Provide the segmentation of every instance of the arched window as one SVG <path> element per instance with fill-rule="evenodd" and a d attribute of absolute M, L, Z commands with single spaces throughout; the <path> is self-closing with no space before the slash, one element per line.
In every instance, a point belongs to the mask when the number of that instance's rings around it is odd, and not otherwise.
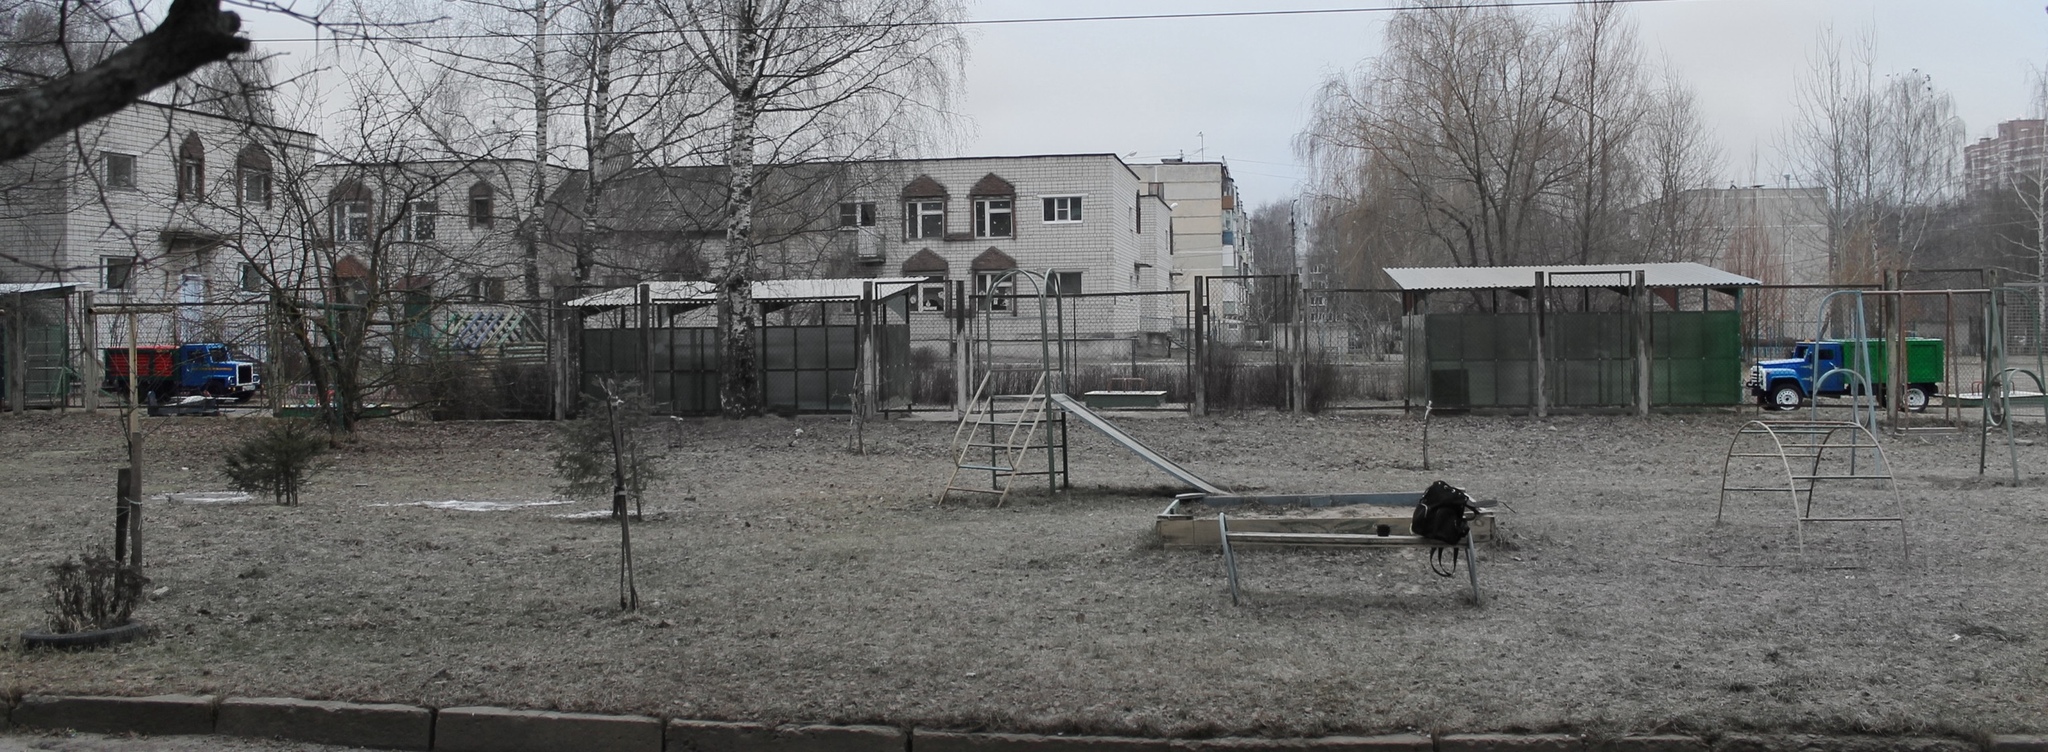
<path fill-rule="evenodd" d="M 927 175 L 920 175 L 905 187 L 901 195 L 904 204 L 905 239 L 942 239 L 946 230 L 946 219 L 945 212 L 947 197 L 945 187 Z"/>
<path fill-rule="evenodd" d="M 970 192 L 973 209 L 974 237 L 984 239 L 1014 237 L 1014 187 L 1007 181 L 991 172 L 975 184 Z"/>
<path fill-rule="evenodd" d="M 205 161 L 203 145 L 196 133 L 190 133 L 179 147 L 176 162 L 177 199 L 181 201 L 188 200 L 204 200 Z"/>
<path fill-rule="evenodd" d="M 237 201 L 246 206 L 260 206 L 271 209 L 273 199 L 272 174 L 272 163 L 267 151 L 257 144 L 249 144 L 238 154 L 236 167 Z"/>
<path fill-rule="evenodd" d="M 330 196 L 330 209 L 332 236 L 336 242 L 366 242 L 370 240 L 372 217 L 371 212 L 373 193 L 359 181 L 352 179 L 343 182 L 334 189 Z"/>
<path fill-rule="evenodd" d="M 493 225 L 495 211 L 493 187 L 486 182 L 480 181 L 469 188 L 468 210 L 471 227 L 489 228 Z"/>

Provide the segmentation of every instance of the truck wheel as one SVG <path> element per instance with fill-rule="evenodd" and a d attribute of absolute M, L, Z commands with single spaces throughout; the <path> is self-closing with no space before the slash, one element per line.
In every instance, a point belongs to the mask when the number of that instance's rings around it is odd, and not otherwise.
<path fill-rule="evenodd" d="M 1789 384 L 1783 384 L 1774 388 L 1771 392 L 1771 406 L 1775 409 L 1781 411 L 1790 411 L 1798 409 L 1803 402 L 1803 397 L 1800 391 L 1796 386 Z"/>
<path fill-rule="evenodd" d="M 204 395 L 209 398 L 218 398 L 226 396 L 228 393 L 227 387 L 223 381 L 218 379 L 210 379 L 204 385 L 202 391 Z"/>
<path fill-rule="evenodd" d="M 1919 385 L 1910 385 L 1905 389 L 1904 400 L 1904 406 L 1906 410 L 1913 412 L 1924 412 L 1927 408 L 1930 400 L 1928 393 L 1924 387 Z"/>

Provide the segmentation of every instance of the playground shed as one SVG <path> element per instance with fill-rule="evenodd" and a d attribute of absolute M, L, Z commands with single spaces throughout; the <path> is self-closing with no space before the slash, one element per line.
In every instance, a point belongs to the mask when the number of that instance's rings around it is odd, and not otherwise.
<path fill-rule="evenodd" d="M 764 323 L 756 330 L 760 381 L 769 410 L 797 412 L 848 412 L 856 409 L 887 410 L 907 402 L 909 385 L 909 307 L 923 277 L 756 281 L 750 291 Z M 718 413 L 721 357 L 715 310 L 717 289 L 707 281 L 652 281 L 598 293 L 568 302 L 580 324 L 580 382 L 587 391 L 598 377 L 639 381 L 662 412 L 684 416 Z"/>
<path fill-rule="evenodd" d="M 79 379 L 71 364 L 70 332 L 74 308 L 72 301 L 75 284 L 54 282 L 0 283 L 0 403 L 17 412 L 28 407 L 61 407 L 66 405 L 73 388 Z"/>
<path fill-rule="evenodd" d="M 1408 396 L 1411 403 L 1456 408 L 1526 408 L 1538 416 L 1553 408 L 1632 408 L 1645 413 L 1653 406 L 1727 406 L 1742 403 L 1741 294 L 1761 281 L 1696 263 L 1648 263 L 1642 264 L 1385 269 L 1402 294 Z"/>

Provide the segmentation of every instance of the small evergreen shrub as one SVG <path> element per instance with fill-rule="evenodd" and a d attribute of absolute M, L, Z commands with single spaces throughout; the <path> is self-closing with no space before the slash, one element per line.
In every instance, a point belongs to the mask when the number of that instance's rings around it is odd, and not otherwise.
<path fill-rule="evenodd" d="M 329 446 L 329 438 L 325 431 L 310 421 L 286 420 L 273 422 L 264 429 L 246 437 L 238 444 L 230 448 L 224 457 L 223 474 L 236 489 L 252 493 L 269 493 L 278 505 L 297 505 L 301 487 L 317 469 L 316 460 Z"/>

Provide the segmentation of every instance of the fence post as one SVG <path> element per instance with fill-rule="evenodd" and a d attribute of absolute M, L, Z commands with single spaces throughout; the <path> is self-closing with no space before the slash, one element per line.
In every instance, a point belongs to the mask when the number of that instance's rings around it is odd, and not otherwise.
<path fill-rule="evenodd" d="M 96 321 L 93 311 L 96 291 L 86 290 L 81 292 L 81 320 L 83 324 L 81 335 L 82 359 L 85 369 L 84 382 L 81 386 L 83 407 L 88 414 L 95 413 L 99 407 L 100 387 L 104 379 L 104 366 L 100 359 Z"/>
<path fill-rule="evenodd" d="M 19 291 L 9 295 L 7 306 L 8 321 L 5 340 L 6 346 L 5 358 L 6 396 L 11 412 L 18 416 L 25 413 L 27 399 L 26 388 L 26 316 L 23 307 L 25 295 Z"/>
<path fill-rule="evenodd" d="M 1288 275 L 1287 299 L 1289 303 L 1289 324 L 1291 331 L 1288 339 L 1291 352 L 1290 399 L 1294 413 L 1307 412 L 1307 391 L 1304 376 L 1304 364 L 1307 356 L 1304 317 L 1303 291 L 1300 282 L 1300 274 Z"/>
<path fill-rule="evenodd" d="M 1647 417 L 1650 413 L 1652 397 L 1652 357 L 1651 327 L 1653 303 L 1648 294 L 1645 270 L 1638 269 L 1634 272 L 1632 295 L 1636 301 L 1637 315 L 1636 349 L 1637 377 L 1636 401 L 1638 416 Z"/>
<path fill-rule="evenodd" d="M 971 360 L 970 355 L 971 344 L 968 334 L 968 317 L 973 308 L 966 296 L 966 281 L 955 280 L 948 283 L 951 288 L 946 302 L 953 331 L 954 409 L 955 420 L 964 420 L 970 407 Z"/>
<path fill-rule="evenodd" d="M 1206 328 L 1207 312 L 1207 277 L 1195 276 L 1193 283 L 1193 324 L 1191 342 L 1193 357 L 1193 411 L 1198 416 L 1207 416 L 1208 348 Z"/>
<path fill-rule="evenodd" d="M 1535 307 L 1534 324 L 1532 328 L 1533 351 L 1532 408 L 1533 415 L 1538 418 L 1547 417 L 1546 363 L 1545 340 L 1546 316 L 1546 277 L 1543 271 L 1535 271 L 1532 298 Z"/>

